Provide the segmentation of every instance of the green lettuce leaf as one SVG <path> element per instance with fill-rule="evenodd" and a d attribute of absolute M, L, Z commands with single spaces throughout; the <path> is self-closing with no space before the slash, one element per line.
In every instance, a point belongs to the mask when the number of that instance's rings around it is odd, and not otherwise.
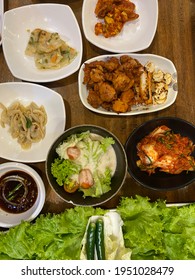
<path fill-rule="evenodd" d="M 19 225 L 13 228 L 9 229 L 7 233 L 2 233 L 0 237 L 0 259 L 42 259 L 46 260 L 48 259 L 53 260 L 57 259 L 70 260 L 75 260 L 80 259 L 81 243 L 89 217 L 93 215 L 100 215 L 106 212 L 99 208 L 85 207 L 76 207 L 74 208 L 68 209 L 64 212 L 59 214 L 54 214 L 40 215 L 34 223 L 27 222 L 23 222 Z"/>
<path fill-rule="evenodd" d="M 75 174 L 75 173 L 79 173 L 79 172 L 81 168 L 80 166 L 69 160 L 62 159 L 58 158 L 56 158 L 52 164 L 51 167 L 51 171 L 52 175 L 56 178 L 56 182 L 61 186 L 65 185 L 63 184 L 67 184 L 67 185 L 72 181 L 71 176 Z"/>
<path fill-rule="evenodd" d="M 150 202 L 149 198 L 145 197 L 136 196 L 136 198 L 122 198 L 121 202 L 117 209 L 121 216 L 124 222 L 123 231 L 126 247 L 130 247 L 132 250 L 132 259 L 157 259 L 180 260 L 195 259 L 195 204 L 183 206 L 184 207 L 167 207 L 164 201 L 159 200 L 155 202 Z"/>

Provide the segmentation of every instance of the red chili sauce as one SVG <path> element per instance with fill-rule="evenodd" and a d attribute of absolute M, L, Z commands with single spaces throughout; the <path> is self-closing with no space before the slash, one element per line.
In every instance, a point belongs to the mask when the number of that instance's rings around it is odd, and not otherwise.
<path fill-rule="evenodd" d="M 22 171 L 16 170 L 12 171 L 10 171 L 4 174 L 0 177 L 0 208 L 7 212 L 12 213 L 21 213 L 26 211 L 31 208 L 34 204 L 37 198 L 38 194 L 38 190 L 37 185 L 34 179 L 28 174 Z"/>

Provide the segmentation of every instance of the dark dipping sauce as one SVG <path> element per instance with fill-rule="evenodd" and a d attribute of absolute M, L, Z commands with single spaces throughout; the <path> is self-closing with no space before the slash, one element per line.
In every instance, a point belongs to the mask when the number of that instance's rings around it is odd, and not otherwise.
<path fill-rule="evenodd" d="M 22 171 L 18 170 L 13 170 L 15 171 L 10 171 L 4 174 L 0 178 L 0 208 L 7 212 L 16 214 L 24 212 L 31 208 L 34 204 L 37 198 L 38 194 L 38 190 L 37 185 L 34 179 L 28 174 Z"/>

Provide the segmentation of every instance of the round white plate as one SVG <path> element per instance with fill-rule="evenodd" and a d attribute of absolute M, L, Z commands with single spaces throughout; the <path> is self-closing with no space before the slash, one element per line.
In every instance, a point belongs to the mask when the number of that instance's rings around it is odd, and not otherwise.
<path fill-rule="evenodd" d="M 18 101 L 25 106 L 29 104 L 33 101 L 39 106 L 43 105 L 46 111 L 47 115 L 46 134 L 43 140 L 37 143 L 33 143 L 31 148 L 27 150 L 22 149 L 20 145 L 18 144 L 16 138 L 14 140 L 9 132 L 9 127 L 7 126 L 3 129 L 0 125 L 0 157 L 5 159 L 17 161 L 22 162 L 37 162 L 46 161 L 47 153 L 54 140 L 64 131 L 65 127 L 66 119 L 64 103 L 62 97 L 56 92 L 48 88 L 38 85 L 29 83 L 15 82 L 5 83 L 0 84 L 0 102 L 7 107 L 13 103 L 13 102 Z M 2 111 L 0 108 L 0 115 Z"/>
<path fill-rule="evenodd" d="M 38 190 L 38 195 L 37 199 L 35 203 L 30 209 L 23 213 L 16 214 L 8 213 L 3 210 L 0 207 L 0 227 L 9 228 L 17 225 L 21 223 L 22 220 L 26 221 L 30 221 L 34 219 L 38 216 L 42 209 L 45 201 L 45 187 L 43 182 L 40 176 L 35 170 L 28 166 L 24 164 L 15 162 L 8 162 L 10 163 L 5 163 L 0 165 L 0 177 L 4 174 L 8 172 L 13 170 L 17 170 L 22 171 L 27 173 L 34 179 L 37 184 Z"/>
<path fill-rule="evenodd" d="M 95 35 L 94 28 L 95 24 L 99 21 L 94 13 L 97 1 L 98 0 L 83 0 L 82 17 L 82 21 L 83 29 L 85 36 L 89 42 L 102 49 L 106 50 L 110 52 L 120 53 L 129 52 L 137 52 L 145 49 L 149 47 L 153 40 L 156 31 L 158 20 L 158 0 L 146 0 L 142 1 L 138 0 L 131 0 L 136 6 L 135 13 L 139 14 L 139 18 L 133 21 L 129 22 L 125 24 L 122 30 L 118 35 L 114 37 L 106 38 L 103 36 L 99 36 Z"/>
<path fill-rule="evenodd" d="M 85 84 L 83 84 L 84 72 L 85 63 L 90 63 L 97 60 L 105 61 L 111 57 L 116 57 L 118 58 L 124 54 L 121 54 L 102 55 L 88 60 L 83 63 L 80 68 L 78 78 L 79 90 L 79 94 L 81 101 L 85 107 L 94 112 L 107 115 L 128 116 L 141 114 L 150 113 L 162 110 L 170 106 L 175 102 L 177 95 L 177 73 L 176 69 L 174 65 L 171 61 L 166 58 L 159 56 L 151 54 L 137 54 L 130 53 L 126 54 L 136 59 L 144 66 L 148 61 L 153 62 L 156 68 L 160 69 L 164 72 L 167 72 L 171 74 L 174 80 L 169 88 L 168 93 L 167 100 L 162 104 L 154 105 L 136 106 L 132 107 L 132 110 L 128 112 L 119 114 L 112 111 L 107 111 L 101 107 L 97 108 L 98 109 L 94 108 L 88 103 L 87 99 L 88 95 L 88 91 Z"/>

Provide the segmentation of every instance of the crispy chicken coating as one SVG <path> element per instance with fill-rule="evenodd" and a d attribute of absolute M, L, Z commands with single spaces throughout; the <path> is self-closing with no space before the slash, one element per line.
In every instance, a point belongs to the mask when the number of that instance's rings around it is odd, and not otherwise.
<path fill-rule="evenodd" d="M 95 13 L 98 19 L 104 19 L 104 23 L 100 22 L 96 23 L 95 28 L 95 34 L 98 35 L 102 35 L 106 38 L 115 36 L 120 33 L 122 29 L 124 24 L 129 21 L 136 20 L 139 16 L 139 15 L 135 13 L 135 4 L 128 0 L 98 0 L 98 1 L 95 8 Z"/>
<path fill-rule="evenodd" d="M 118 113 L 123 112 L 127 112 L 131 110 L 133 105 L 140 105 L 161 104 L 166 101 L 168 90 L 168 84 L 166 84 L 171 81 L 171 75 L 167 73 L 163 73 L 163 77 L 167 75 L 168 82 L 163 78 L 163 81 L 157 82 L 153 77 L 153 72 L 147 71 L 147 67 L 145 67 L 137 60 L 127 55 L 122 55 L 118 58 L 114 56 L 102 61 L 94 61 L 90 63 L 85 63 L 84 72 L 83 84 L 85 84 L 89 93 L 88 100 L 89 104 L 95 108 L 101 107 L 109 111 L 113 111 Z"/>
<path fill-rule="evenodd" d="M 99 108 L 102 104 L 102 100 L 97 93 L 98 92 L 96 92 L 92 90 L 90 90 L 88 95 L 87 100 L 90 105 L 95 108 Z"/>
<path fill-rule="evenodd" d="M 106 61 L 104 65 L 105 69 L 110 72 L 114 71 L 120 67 L 120 62 L 116 57 L 112 57 Z"/>
<path fill-rule="evenodd" d="M 114 88 L 118 91 L 125 91 L 129 89 L 133 86 L 134 82 L 134 80 L 131 80 L 126 74 L 121 72 L 122 73 L 119 73 L 115 74 L 113 80 L 113 84 Z"/>
<path fill-rule="evenodd" d="M 112 86 L 108 83 L 106 82 L 104 82 L 99 85 L 99 89 L 100 99 L 101 97 L 102 101 L 109 102 L 114 101 L 112 100 L 116 99 L 116 91 L 113 86 Z"/>
<path fill-rule="evenodd" d="M 120 99 L 118 99 L 114 101 L 113 104 L 112 108 L 114 112 L 119 113 L 123 113 L 127 112 L 128 108 L 128 104 L 124 102 Z"/>

